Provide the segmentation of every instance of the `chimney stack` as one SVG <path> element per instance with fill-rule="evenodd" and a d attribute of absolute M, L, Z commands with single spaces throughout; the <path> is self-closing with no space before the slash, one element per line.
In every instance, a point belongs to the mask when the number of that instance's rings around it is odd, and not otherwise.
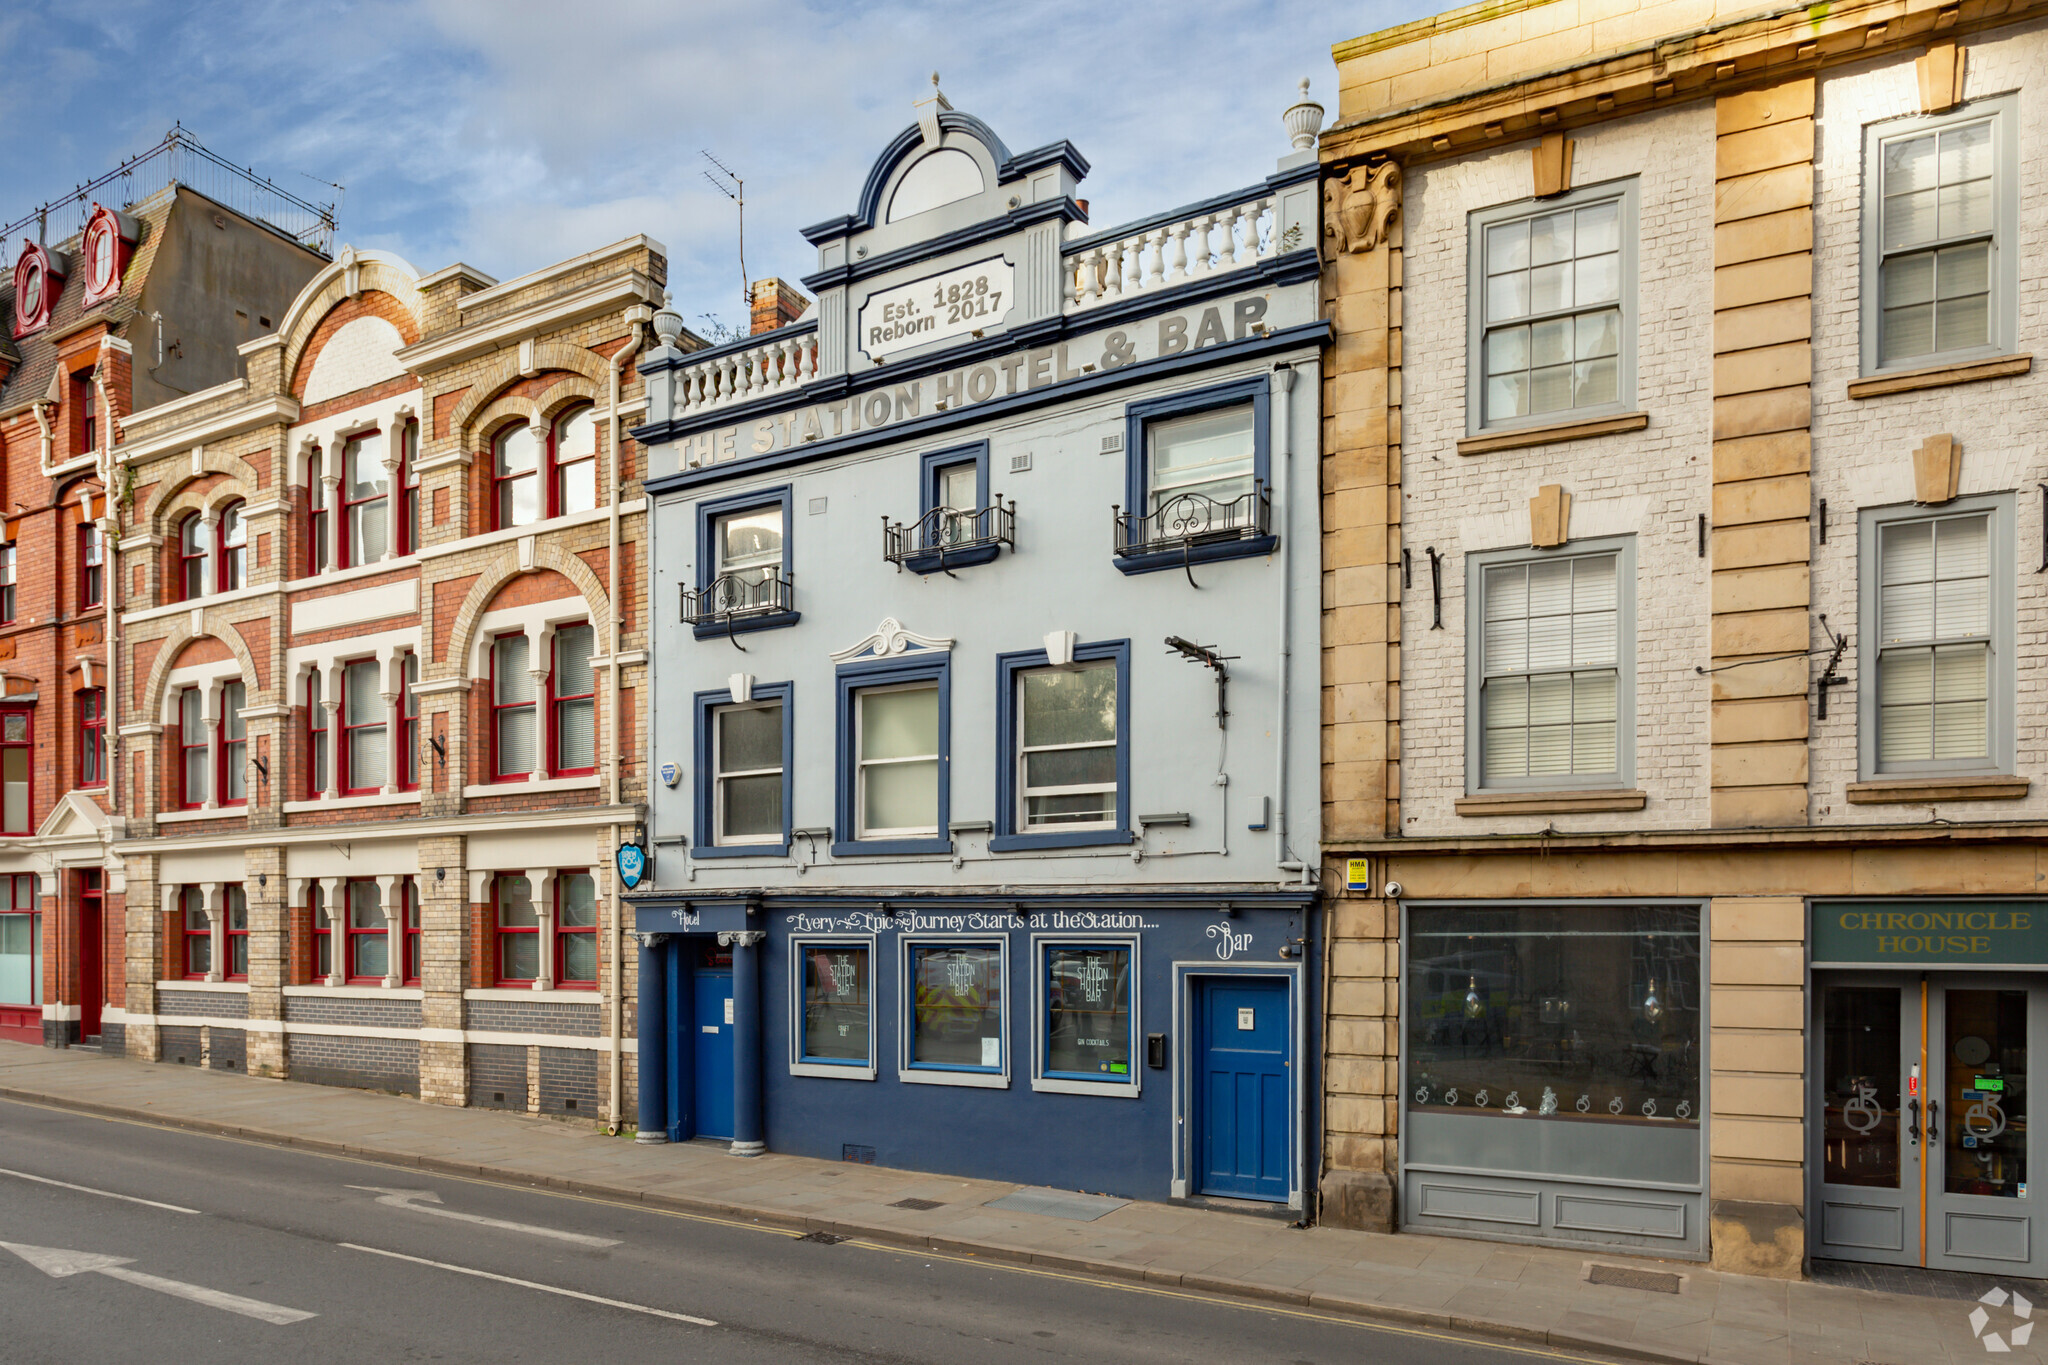
<path fill-rule="evenodd" d="M 778 278 L 769 278 L 753 283 L 752 294 L 750 336 L 779 329 L 797 320 L 809 305 L 811 301 L 796 289 Z"/>

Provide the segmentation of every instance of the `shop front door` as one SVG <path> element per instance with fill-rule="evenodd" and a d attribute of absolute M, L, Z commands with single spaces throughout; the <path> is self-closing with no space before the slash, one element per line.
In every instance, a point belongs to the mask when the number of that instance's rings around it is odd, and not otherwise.
<path fill-rule="evenodd" d="M 1289 1198 L 1289 981 L 1267 977 L 1208 977 L 1195 979 L 1196 1050 L 1193 1060 L 1195 1111 L 1195 1161 L 1198 1193 L 1281 1202 Z"/>
<path fill-rule="evenodd" d="M 1847 973 L 1817 978 L 1820 1043 L 1813 1107 L 1820 1150 L 1814 1165 L 1814 1256 L 2033 1277 L 2048 1272 L 2048 1245 L 2029 1190 L 2028 1077 L 2031 1054 L 2047 1043 L 2048 999 L 2025 979 L 1976 973 L 1929 973 L 1925 977 Z"/>
<path fill-rule="evenodd" d="M 101 1020 L 104 1003 L 104 943 L 103 900 L 100 870 L 92 869 L 78 873 L 79 916 L 79 976 L 80 1040 L 94 1039 L 101 1035 Z"/>
<path fill-rule="evenodd" d="M 695 975 L 694 1004 L 694 1071 L 696 1136 L 730 1138 L 733 1134 L 734 1092 L 734 1028 L 732 967 L 699 967 Z"/>

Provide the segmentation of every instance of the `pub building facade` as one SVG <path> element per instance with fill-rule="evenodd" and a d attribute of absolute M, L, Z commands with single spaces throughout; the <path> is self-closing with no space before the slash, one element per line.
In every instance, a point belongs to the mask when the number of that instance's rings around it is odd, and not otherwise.
<path fill-rule="evenodd" d="M 726 1138 L 741 1155 L 769 1150 L 1155 1199 L 1225 1196 L 1304 1210 L 1314 1179 L 1318 965 L 1315 640 L 1319 319 L 1312 130 L 1263 182 L 1103 232 L 1073 195 L 1089 165 L 1067 142 L 1017 154 L 935 91 L 875 163 L 854 212 L 811 227 L 816 300 L 789 326 L 689 356 L 674 346 L 680 319 L 664 313 L 646 360 L 653 578 L 651 873 L 637 906 L 640 1141 Z"/>
<path fill-rule="evenodd" d="M 1322 144 L 1337 335 L 1328 371 L 1324 486 L 1346 518 L 1325 525 L 1330 755 L 1325 831 L 1336 943 L 1322 1214 L 1336 1224 L 1622 1248 L 1790 1278 L 1842 1261 L 2037 1277 L 2048 1270 L 2039 1155 L 2030 1145 L 2030 1060 L 2048 1041 L 2040 844 L 2048 823 L 2043 516 L 2042 233 L 2048 190 L 2019 155 L 2044 134 L 2048 38 L 2041 21 L 1969 4 L 1904 12 L 1861 5 L 1659 30 L 1660 10 L 1474 6 L 1337 46 L 1344 105 Z"/>

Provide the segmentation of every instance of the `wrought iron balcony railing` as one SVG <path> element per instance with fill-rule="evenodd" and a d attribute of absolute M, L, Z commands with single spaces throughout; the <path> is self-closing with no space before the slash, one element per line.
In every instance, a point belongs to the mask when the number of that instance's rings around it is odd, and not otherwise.
<path fill-rule="evenodd" d="M 1271 511 L 1269 490 L 1263 482 L 1255 482 L 1251 490 L 1231 500 L 1217 500 L 1195 492 L 1175 494 L 1160 503 L 1149 515 L 1112 508 L 1115 521 L 1115 553 L 1121 557 L 1148 555 L 1258 539 L 1270 535 Z"/>
<path fill-rule="evenodd" d="M 793 611 L 793 576 L 774 567 L 734 571 L 720 575 L 702 588 L 693 591 L 684 584 L 681 591 L 681 621 L 692 625 L 724 624 L 755 617 L 773 615 Z"/>
<path fill-rule="evenodd" d="M 917 572 L 944 571 L 992 559 L 1004 544 L 1014 549 L 1014 503 L 997 496 L 986 507 L 964 510 L 937 506 L 911 522 L 893 523 L 884 515 L 884 556 L 901 571 L 907 566 Z"/>

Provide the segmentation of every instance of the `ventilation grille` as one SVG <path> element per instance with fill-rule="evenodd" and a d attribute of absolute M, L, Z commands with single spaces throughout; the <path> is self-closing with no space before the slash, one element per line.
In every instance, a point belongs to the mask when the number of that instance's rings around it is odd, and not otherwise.
<path fill-rule="evenodd" d="M 1029 471 L 1032 467 L 1032 455 L 1028 452 L 1013 454 L 1010 458 L 1010 473 L 1015 474 Z"/>

